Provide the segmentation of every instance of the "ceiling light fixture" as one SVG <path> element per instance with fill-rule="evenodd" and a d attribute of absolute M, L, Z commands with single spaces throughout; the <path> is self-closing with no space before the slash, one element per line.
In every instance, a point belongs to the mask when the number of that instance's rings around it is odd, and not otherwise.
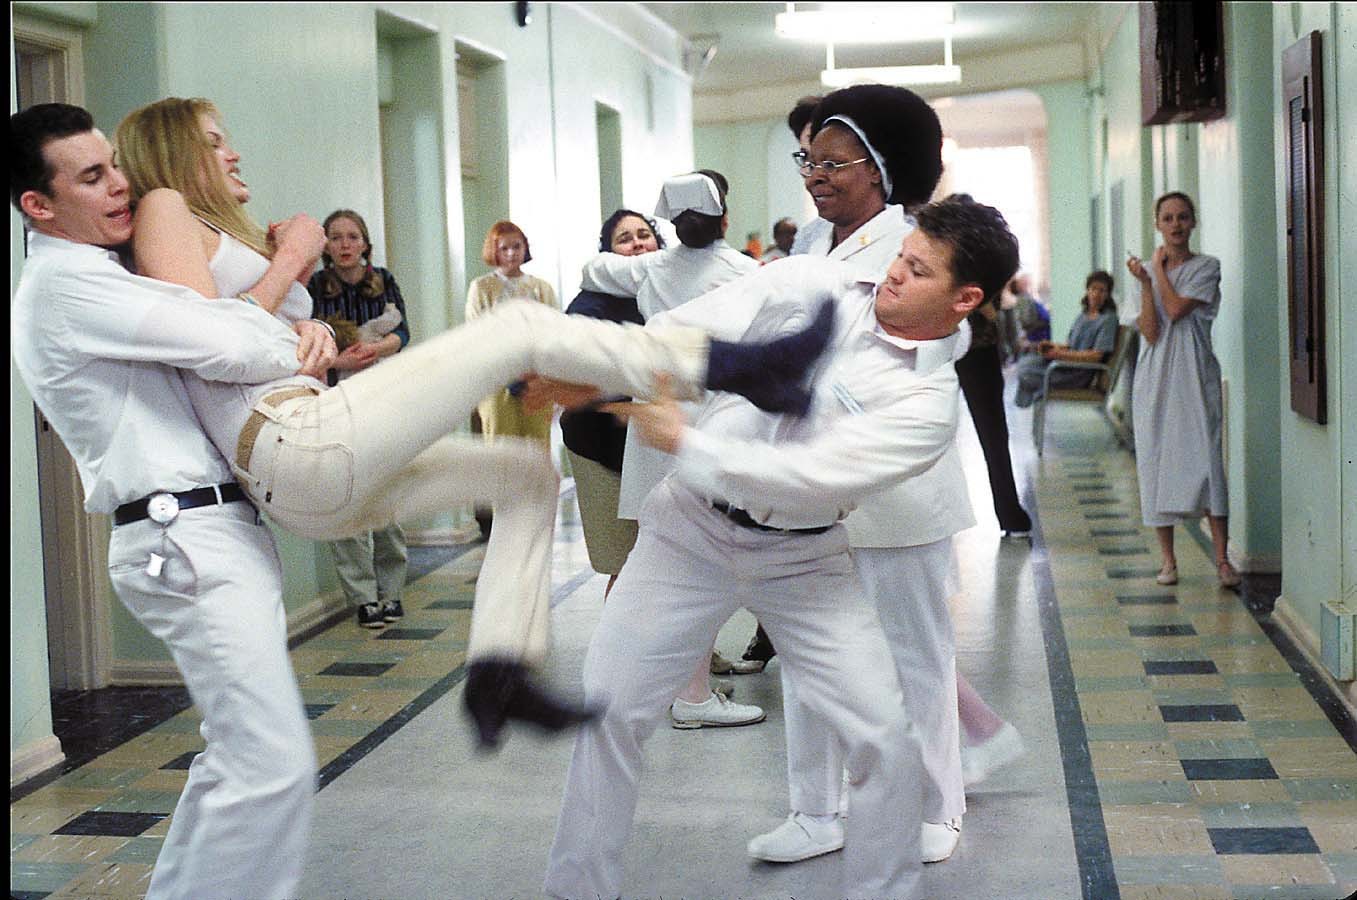
<path fill-rule="evenodd" d="M 787 3 L 787 11 L 775 16 L 775 33 L 782 38 L 820 43 L 895 43 L 937 39 L 954 20 L 953 4 L 942 2 L 922 2 L 918 3 L 835 3 L 831 9 L 796 12 L 794 3 Z"/>
<path fill-rule="evenodd" d="M 862 83 L 874 83 L 909 86 L 961 84 L 962 78 L 961 68 L 952 62 L 951 37 L 949 33 L 944 39 L 944 63 L 940 65 L 918 65 L 885 67 L 835 68 L 833 44 L 826 44 L 826 68 L 819 74 L 822 86 L 836 89 Z"/>

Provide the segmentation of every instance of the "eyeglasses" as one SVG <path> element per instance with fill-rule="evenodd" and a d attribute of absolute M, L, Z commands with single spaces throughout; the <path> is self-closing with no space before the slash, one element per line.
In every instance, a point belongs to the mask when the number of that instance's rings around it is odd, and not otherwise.
<path fill-rule="evenodd" d="M 869 157 L 865 157 L 844 163 L 828 161 L 820 163 L 815 163 L 803 157 L 796 162 L 802 177 L 810 177 L 818 170 L 822 171 L 827 175 L 832 175 L 838 171 L 854 165 L 868 161 Z"/>

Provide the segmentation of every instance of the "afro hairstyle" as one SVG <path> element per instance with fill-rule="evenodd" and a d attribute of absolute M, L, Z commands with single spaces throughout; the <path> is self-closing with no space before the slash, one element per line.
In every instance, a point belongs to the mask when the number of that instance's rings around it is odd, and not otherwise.
<path fill-rule="evenodd" d="M 826 119 L 839 115 L 853 119 L 886 165 L 892 185 L 892 192 L 886 202 L 911 207 L 928 202 L 942 174 L 942 127 L 937 115 L 930 105 L 916 94 L 904 88 L 877 84 L 865 84 L 846 87 L 826 95 L 816 108 L 811 123 L 812 137 L 820 131 Z"/>

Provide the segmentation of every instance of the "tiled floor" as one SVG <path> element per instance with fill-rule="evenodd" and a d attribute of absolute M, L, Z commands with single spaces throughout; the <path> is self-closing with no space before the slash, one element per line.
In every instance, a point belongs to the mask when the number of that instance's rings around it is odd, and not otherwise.
<path fill-rule="evenodd" d="M 1052 408 L 1045 458 L 1036 461 L 1027 442 L 1028 413 L 1012 414 L 1016 467 L 1036 505 L 1038 529 L 1032 550 L 998 541 L 972 433 L 962 438 L 979 525 L 957 542 L 964 588 L 956 600 L 960 665 L 992 702 L 1025 730 L 1030 755 L 972 797 L 957 857 L 929 870 L 935 897 L 1152 898 L 1341 898 L 1357 886 L 1357 735 L 1343 705 L 1312 693 L 1303 662 L 1275 628 L 1249 611 L 1267 601 L 1218 590 L 1209 558 L 1192 535 L 1179 531 L 1180 584 L 1161 588 L 1153 533 L 1140 526 L 1133 463 L 1090 409 Z M 470 761 L 456 711 L 472 593 L 482 551 L 477 547 L 445 561 L 424 556 L 413 570 L 404 622 L 375 633 L 346 620 L 292 649 L 321 765 L 316 837 L 302 888 L 306 897 L 491 897 L 530 894 L 539 877 L 569 745 L 514 742 L 494 761 Z M 78 766 L 38 788 L 11 792 L 11 896 L 132 897 L 142 894 L 192 754 L 201 748 L 197 715 L 172 693 L 121 692 L 71 700 L 86 724 L 123 706 L 164 720 L 115 746 L 93 728 L 79 735 Z M 753 826 L 712 809 L 681 816 L 692 804 L 679 784 L 648 784 L 661 801 L 643 801 L 628 869 L 637 889 L 669 886 L 711 897 L 810 896 L 834 880 L 833 857 L 789 867 L 749 866 L 741 849 Z M 767 675 L 739 679 L 739 697 L 769 706 L 769 724 L 722 733 L 662 732 L 652 740 L 650 765 L 660 780 L 695 761 L 725 786 L 702 796 L 736 797 L 777 819 L 782 773 L 777 678 Z M 588 571 L 573 507 L 566 497 L 553 572 L 560 669 L 576 667 L 601 597 L 601 578 Z M 424 820 L 369 825 L 364 809 L 409 808 Z M 719 640 L 724 652 L 738 652 L 749 623 L 732 621 Z M 394 869 L 351 861 L 363 840 Z M 458 856 L 483 880 L 411 872 L 455 870 Z"/>

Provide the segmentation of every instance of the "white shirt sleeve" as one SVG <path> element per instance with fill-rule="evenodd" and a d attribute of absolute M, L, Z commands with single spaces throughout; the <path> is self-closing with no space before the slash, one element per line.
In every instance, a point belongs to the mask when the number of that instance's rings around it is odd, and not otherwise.
<path fill-rule="evenodd" d="M 296 356 L 298 337 L 285 325 L 260 308 L 237 299 L 206 299 L 187 288 L 127 273 L 110 261 L 108 268 L 81 268 L 58 274 L 52 279 L 49 314 L 56 318 L 70 350 L 96 358 L 162 364 L 193 371 L 208 380 L 247 384 L 261 383 L 295 374 L 300 366 Z"/>
<path fill-rule="evenodd" d="M 599 253 L 583 267 L 581 285 L 582 289 L 626 297 L 635 297 L 647 279 L 650 267 L 661 258 L 664 251 L 628 256 L 607 252 Z"/>
<path fill-rule="evenodd" d="M 685 431 L 678 459 L 677 477 L 700 495 L 747 510 L 756 521 L 769 522 L 777 527 L 813 527 L 831 524 L 871 495 L 930 468 L 952 444 L 958 422 L 957 381 L 953 367 L 943 366 L 915 380 L 895 403 L 863 414 L 842 416 L 808 442 L 771 444 L 728 440 L 690 428 Z"/>
<path fill-rule="evenodd" d="M 675 325 L 699 328 L 706 331 L 715 339 L 730 341 L 753 339 L 766 340 L 778 335 L 765 327 L 772 322 L 791 321 L 791 313 L 809 308 L 815 301 L 827 298 L 842 284 L 842 270 L 835 271 L 825 266 L 824 260 L 805 259 L 785 260 L 776 267 L 761 267 L 747 275 L 725 284 L 673 309 L 658 314 L 647 321 L 647 325 Z M 759 334 L 751 335 L 750 329 L 757 319 L 760 324 Z M 801 324 L 799 316 L 794 322 Z"/>

